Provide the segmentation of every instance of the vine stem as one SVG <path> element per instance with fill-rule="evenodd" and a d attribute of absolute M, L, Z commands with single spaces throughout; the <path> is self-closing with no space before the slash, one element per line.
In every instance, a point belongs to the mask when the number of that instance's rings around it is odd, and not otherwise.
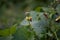
<path fill-rule="evenodd" d="M 29 26 L 30 24 L 31 26 L 30 21 L 27 21 L 29 22 Z"/>
<path fill-rule="evenodd" d="M 34 37 L 34 40 L 40 40 L 40 38 L 39 37 L 31 26 L 31 25 L 30 21 L 28 21 L 31 28 L 30 28 L 33 33 Z M 33 29 L 33 30 L 32 31 L 32 29 Z"/>
<path fill-rule="evenodd" d="M 53 33 L 56 39 L 56 40 L 60 40 L 59 39 L 57 36 L 57 32 L 56 34 L 57 30 L 56 31 L 52 31 L 50 26 L 50 29 Z M 53 23 L 49 22 L 49 25 L 52 26 L 51 24 Z"/>
<path fill-rule="evenodd" d="M 56 32 L 54 32 L 56 39 L 59 40 L 57 36 Z"/>

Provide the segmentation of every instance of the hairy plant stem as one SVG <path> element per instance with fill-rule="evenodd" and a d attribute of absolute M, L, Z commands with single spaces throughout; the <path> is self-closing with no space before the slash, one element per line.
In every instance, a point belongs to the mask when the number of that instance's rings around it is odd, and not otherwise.
<path fill-rule="evenodd" d="M 57 36 L 56 32 L 54 32 L 56 39 L 57 40 L 59 40 Z"/>
<path fill-rule="evenodd" d="M 40 40 L 40 38 L 39 37 L 31 26 L 31 25 L 30 21 L 28 21 L 30 26 L 29 29 L 33 32 L 34 38 L 34 40 Z"/>
<path fill-rule="evenodd" d="M 52 24 L 52 20 L 49 21 L 49 26 L 50 26 L 52 26 L 50 27 L 49 28 L 50 30 L 53 34 L 54 37 L 55 35 L 56 40 L 59 40 L 58 36 L 57 38 L 57 34 L 56 31 L 57 33 L 56 27 L 51 25 L 54 25 Z M 55 31 L 52 31 L 51 28 L 52 27 L 54 27 L 55 29 Z"/>

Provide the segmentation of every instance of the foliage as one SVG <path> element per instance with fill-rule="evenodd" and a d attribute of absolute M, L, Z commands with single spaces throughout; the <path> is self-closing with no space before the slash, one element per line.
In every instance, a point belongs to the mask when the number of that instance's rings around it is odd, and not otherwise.
<path fill-rule="evenodd" d="M 9 35 L 10 37 L 10 35 L 14 37 L 10 39 L 13 40 L 60 40 L 60 34 L 59 36 L 60 28 L 60 1 L 58 0 L 7 0 L 3 1 L 5 0 L 0 0 L 1 4 L 0 2 L 0 36 L 3 37 L 7 37 L 7 39 Z M 29 15 L 26 14 L 25 16 L 24 12 L 26 12 L 27 10 Z M 7 40 L 9 40 L 8 38 Z"/>
<path fill-rule="evenodd" d="M 0 36 L 3 37 L 4 36 L 5 37 L 15 33 L 16 31 L 16 27 L 17 25 L 16 24 L 14 25 L 10 28 L 5 29 L 1 30 L 0 31 Z"/>

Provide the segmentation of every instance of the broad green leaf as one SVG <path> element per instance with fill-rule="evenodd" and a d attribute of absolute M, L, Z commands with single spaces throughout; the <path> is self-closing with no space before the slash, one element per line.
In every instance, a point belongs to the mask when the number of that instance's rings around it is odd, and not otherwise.
<path fill-rule="evenodd" d="M 0 30 L 0 35 L 3 37 L 11 35 L 15 33 L 16 31 L 16 29 L 17 25 L 13 25 L 11 28 Z"/>

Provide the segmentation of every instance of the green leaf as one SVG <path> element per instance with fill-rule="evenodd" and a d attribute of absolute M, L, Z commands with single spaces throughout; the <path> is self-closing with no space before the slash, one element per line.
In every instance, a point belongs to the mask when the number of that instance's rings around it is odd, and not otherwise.
<path fill-rule="evenodd" d="M 11 28 L 0 30 L 0 35 L 3 37 L 11 35 L 15 33 L 16 31 L 16 29 L 17 25 L 13 25 Z"/>

